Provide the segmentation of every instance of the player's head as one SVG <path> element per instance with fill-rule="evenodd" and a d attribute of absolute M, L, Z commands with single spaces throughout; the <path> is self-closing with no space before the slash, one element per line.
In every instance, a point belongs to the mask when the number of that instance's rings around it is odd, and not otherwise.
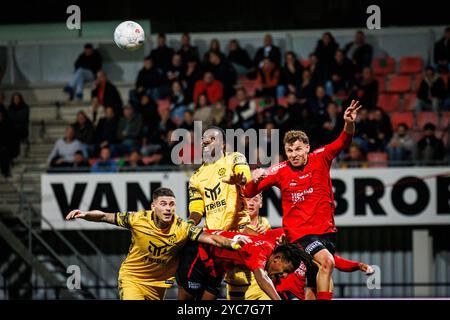
<path fill-rule="evenodd" d="M 212 126 L 207 128 L 204 132 L 202 136 L 202 150 L 203 160 L 206 162 L 213 162 L 217 160 L 222 156 L 225 149 L 225 134 L 224 130 L 216 126 Z"/>
<path fill-rule="evenodd" d="M 262 194 L 260 193 L 255 196 L 251 198 L 246 198 L 246 201 L 248 209 L 249 214 L 251 219 L 258 216 L 259 215 L 259 211 L 262 207 Z"/>
<path fill-rule="evenodd" d="M 152 201 L 151 208 L 155 214 L 157 219 L 165 223 L 171 222 L 173 218 L 175 211 L 176 205 L 175 200 L 175 196 L 172 190 L 168 188 L 160 187 L 153 192 L 152 197 Z"/>
<path fill-rule="evenodd" d="M 268 275 L 271 279 L 284 278 L 290 273 L 294 272 L 300 265 L 301 261 L 305 260 L 305 254 L 297 245 L 291 244 L 283 244 L 276 247 L 269 258 L 266 264 L 266 270 Z"/>
<path fill-rule="evenodd" d="M 309 139 L 307 135 L 303 131 L 295 130 L 291 130 L 286 133 L 284 137 L 284 147 L 288 160 L 292 166 L 296 167 L 301 166 L 306 164 L 308 156 L 310 150 Z"/>

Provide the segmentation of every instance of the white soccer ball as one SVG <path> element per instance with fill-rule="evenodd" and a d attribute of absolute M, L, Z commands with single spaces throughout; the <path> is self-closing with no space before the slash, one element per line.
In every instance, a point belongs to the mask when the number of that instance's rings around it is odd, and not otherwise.
<path fill-rule="evenodd" d="M 114 32 L 114 40 L 117 46 L 123 50 L 132 51 L 138 50 L 144 43 L 145 38 L 145 34 L 143 28 L 137 23 L 133 21 L 126 21 L 119 24 L 116 28 Z"/>

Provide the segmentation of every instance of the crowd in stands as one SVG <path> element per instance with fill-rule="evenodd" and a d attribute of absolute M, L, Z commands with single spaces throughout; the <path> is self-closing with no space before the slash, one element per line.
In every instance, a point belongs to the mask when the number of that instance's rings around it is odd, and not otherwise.
<path fill-rule="evenodd" d="M 432 164 L 449 156 L 447 139 L 450 104 L 449 68 L 450 58 L 450 28 L 446 28 L 442 39 L 435 44 L 433 65 L 422 66 L 411 75 L 405 76 L 416 82 L 404 91 L 389 91 L 394 85 L 394 78 L 405 78 L 400 65 L 400 74 L 396 73 L 395 63 L 391 57 L 373 58 L 373 47 L 367 43 L 363 31 L 356 32 L 354 40 L 346 44 L 339 44 L 330 32 L 325 32 L 308 57 L 298 57 L 295 52 L 289 51 L 283 54 L 270 35 L 266 35 L 253 58 L 240 45 L 237 39 L 231 39 L 225 52 L 217 39 L 212 39 L 208 51 L 201 57 L 198 48 L 192 45 L 189 34 L 183 34 L 179 50 L 168 47 L 164 33 L 158 35 L 157 45 L 145 58 L 142 68 L 137 75 L 135 86 L 124 101 L 101 67 L 101 56 L 89 43 L 84 50 L 76 61 L 74 77 L 65 88 L 71 99 L 82 98 L 83 83 L 94 81 L 90 108 L 78 113 L 76 121 L 68 127 L 64 138 L 58 140 L 48 160 L 49 167 L 80 167 L 97 172 L 125 170 L 142 166 L 172 164 L 171 151 L 175 144 L 169 137 L 175 129 L 182 128 L 193 132 L 194 121 L 201 120 L 204 128 L 210 125 L 238 129 L 268 129 L 270 138 L 272 129 L 279 129 L 281 141 L 286 130 L 299 129 L 308 133 L 312 150 L 333 141 L 343 128 L 342 113 L 352 99 L 358 99 L 364 107 L 360 112 L 353 144 L 340 157 L 339 165 L 343 167 L 365 167 L 382 153 L 381 160 L 404 165 L 417 163 Z M 386 107 L 385 98 L 406 101 L 412 94 L 415 98 L 411 118 L 393 117 L 400 108 L 398 103 L 392 111 Z M 435 119 L 415 122 L 415 116 L 424 111 L 431 111 L 439 116 Z M 247 150 L 247 156 L 260 150 Z M 192 144 L 191 151 L 196 148 L 191 139 L 188 143 Z M 280 161 L 284 157 L 281 147 Z"/>

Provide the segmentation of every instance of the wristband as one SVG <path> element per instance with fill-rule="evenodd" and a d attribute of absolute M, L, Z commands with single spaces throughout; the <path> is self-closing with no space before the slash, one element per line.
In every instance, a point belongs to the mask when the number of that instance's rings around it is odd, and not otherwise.
<path fill-rule="evenodd" d="M 241 248 L 240 244 L 237 243 L 237 241 L 232 241 L 231 244 L 231 248 L 234 250 L 239 250 Z"/>

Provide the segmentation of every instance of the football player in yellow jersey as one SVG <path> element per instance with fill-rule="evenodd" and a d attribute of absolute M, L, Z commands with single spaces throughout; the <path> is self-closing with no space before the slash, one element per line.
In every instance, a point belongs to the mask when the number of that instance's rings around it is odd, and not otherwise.
<path fill-rule="evenodd" d="M 238 249 L 243 244 L 248 242 L 247 238 L 243 237 L 236 240 L 230 240 L 225 237 L 204 233 L 202 228 L 194 226 L 178 217 L 175 213 L 175 196 L 171 189 L 165 188 L 158 188 L 153 192 L 151 210 L 147 211 L 115 213 L 105 213 L 99 210 L 87 211 L 74 210 L 69 213 L 66 218 L 68 220 L 80 218 L 88 221 L 109 223 L 130 229 L 132 236 L 128 255 L 122 264 L 119 273 L 119 291 L 120 299 L 127 300 L 160 300 L 164 298 L 167 288 L 171 287 L 174 282 L 174 276 L 179 263 L 178 253 L 188 240 L 196 241 L 230 249 Z"/>
<path fill-rule="evenodd" d="M 252 272 L 241 270 L 237 268 L 232 272 L 228 273 L 225 281 L 227 284 L 227 300 L 270 300 L 270 297 L 265 294 L 258 284 Z M 258 233 L 263 234 L 271 228 L 270 224 L 267 218 L 259 216 L 259 211 L 262 207 L 262 195 L 261 193 L 252 198 L 245 198 L 247 205 L 251 221 L 248 227 Z"/>
<path fill-rule="evenodd" d="M 196 225 L 199 224 L 203 216 L 205 216 L 205 227 L 209 229 L 231 231 L 243 231 L 249 223 L 250 219 L 244 198 L 241 193 L 240 186 L 243 186 L 251 180 L 250 170 L 246 160 L 245 156 L 238 152 L 228 153 L 224 152 L 225 147 L 224 139 L 225 135 L 222 129 L 215 127 L 211 127 L 205 131 L 202 137 L 202 144 L 203 164 L 193 175 L 189 181 L 189 209 L 190 215 L 188 220 Z"/>

